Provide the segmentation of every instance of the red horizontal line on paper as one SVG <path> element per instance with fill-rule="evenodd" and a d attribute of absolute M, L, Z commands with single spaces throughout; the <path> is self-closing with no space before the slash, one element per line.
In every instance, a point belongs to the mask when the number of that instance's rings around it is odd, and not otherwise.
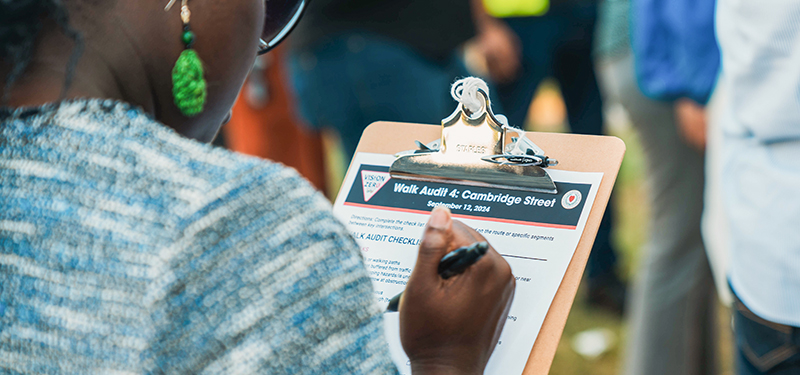
<path fill-rule="evenodd" d="M 453 213 L 452 217 L 496 222 L 534 226 L 541 227 L 560 229 L 575 230 L 577 227 L 573 225 L 566 225 L 545 223 L 497 218 L 458 214 Z M 364 208 L 377 209 L 399 212 L 423 214 L 428 214 L 429 211 L 391 207 L 372 205 L 357 203 L 345 202 L 344 205 L 348 206 Z"/>

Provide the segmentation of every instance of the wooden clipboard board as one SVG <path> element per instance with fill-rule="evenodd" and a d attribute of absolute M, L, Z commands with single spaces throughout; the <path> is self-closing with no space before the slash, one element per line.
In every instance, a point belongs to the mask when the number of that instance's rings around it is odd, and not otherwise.
<path fill-rule="evenodd" d="M 531 352 L 523 373 L 525 375 L 534 375 L 547 374 L 551 366 L 597 232 L 619 171 L 626 148 L 624 142 L 618 137 L 528 132 L 527 136 L 551 156 L 559 160 L 559 164 L 551 169 L 585 172 L 600 172 L 604 174 L 579 243 L 549 310 Z M 376 122 L 366 128 L 355 152 L 391 154 L 414 148 L 414 140 L 428 142 L 441 137 L 441 126 L 392 122 Z"/>

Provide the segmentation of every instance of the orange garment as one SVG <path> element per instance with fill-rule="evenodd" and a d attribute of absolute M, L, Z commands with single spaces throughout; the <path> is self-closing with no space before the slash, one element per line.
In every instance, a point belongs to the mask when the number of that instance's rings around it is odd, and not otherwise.
<path fill-rule="evenodd" d="M 285 45 L 275 49 L 268 54 L 269 64 L 261 73 L 268 92 L 267 101 L 254 104 L 252 100 L 248 100 L 248 85 L 254 84 L 249 80 L 239 98 L 234 106 L 231 121 L 222 128 L 223 136 L 227 147 L 231 150 L 280 162 L 297 170 L 319 190 L 325 192 L 325 176 L 323 147 L 320 134 L 304 126 L 294 113 L 294 98 L 287 86 L 286 71 L 282 57 L 285 54 Z M 254 74 L 260 71 L 255 70 Z"/>

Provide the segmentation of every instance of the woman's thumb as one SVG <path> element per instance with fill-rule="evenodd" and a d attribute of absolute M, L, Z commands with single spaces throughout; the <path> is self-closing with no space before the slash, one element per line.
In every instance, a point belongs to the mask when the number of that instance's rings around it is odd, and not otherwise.
<path fill-rule="evenodd" d="M 453 237 L 453 223 L 450 210 L 447 207 L 439 206 L 434 208 L 425 229 L 419 249 L 419 253 L 417 263 L 414 270 L 418 270 L 423 274 L 427 276 L 434 276 L 438 275 L 438 262 L 448 253 Z"/>

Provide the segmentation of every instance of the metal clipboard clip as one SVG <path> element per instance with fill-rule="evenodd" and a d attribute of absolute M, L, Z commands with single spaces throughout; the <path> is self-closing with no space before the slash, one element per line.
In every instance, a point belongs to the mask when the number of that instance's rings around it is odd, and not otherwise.
<path fill-rule="evenodd" d="M 391 178 L 432 182 L 444 181 L 464 185 L 495 188 L 501 188 L 552 194 L 558 193 L 556 187 L 545 168 L 557 165 L 557 160 L 547 157 L 544 151 L 526 137 L 524 131 L 509 127 L 504 116 L 497 116 L 492 112 L 490 100 L 485 90 L 478 88 L 477 93 L 482 105 L 479 110 L 472 112 L 461 101 L 453 113 L 442 121 L 442 138 L 427 144 L 417 141 L 419 149 L 399 153 L 389 170 Z M 516 132 L 517 136 L 505 147 L 509 131 Z"/>

